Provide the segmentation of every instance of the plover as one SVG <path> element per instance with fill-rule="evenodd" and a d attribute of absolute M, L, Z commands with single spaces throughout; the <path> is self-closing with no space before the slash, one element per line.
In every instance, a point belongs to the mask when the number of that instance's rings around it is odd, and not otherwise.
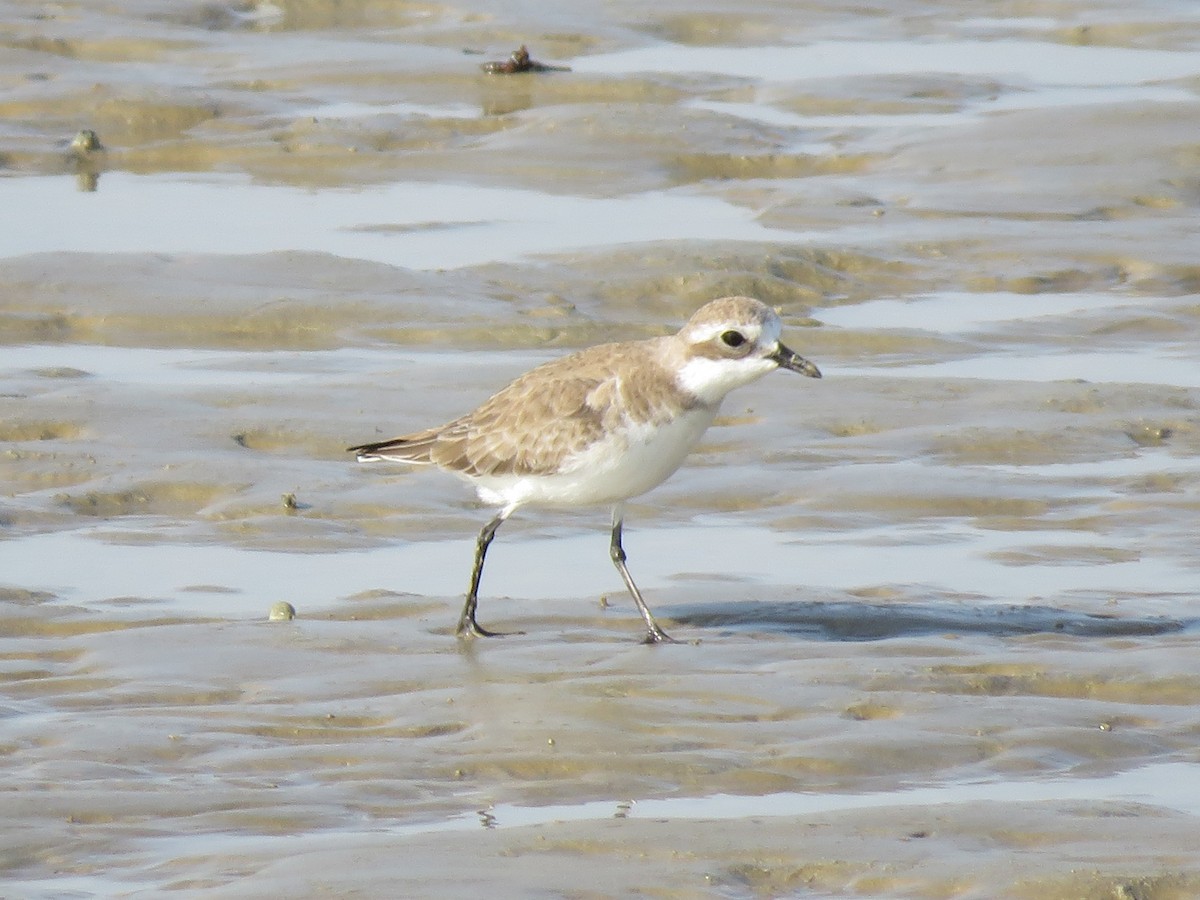
<path fill-rule="evenodd" d="M 622 542 L 623 503 L 654 488 L 674 472 L 712 422 L 726 394 L 779 368 L 820 379 L 819 368 L 781 343 L 781 319 L 768 305 L 749 297 L 727 297 L 706 303 L 675 335 L 596 346 L 541 365 L 516 379 L 473 411 L 444 425 L 390 439 L 350 447 L 360 461 L 390 461 L 434 466 L 472 483 L 482 502 L 500 509 L 479 533 L 466 600 L 455 631 L 458 636 L 496 636 L 476 622 L 478 591 L 486 554 L 499 526 L 522 506 L 567 507 L 600 504 L 612 505 L 611 558 L 644 620 L 647 644 L 672 640 L 657 623 L 628 570 Z"/>

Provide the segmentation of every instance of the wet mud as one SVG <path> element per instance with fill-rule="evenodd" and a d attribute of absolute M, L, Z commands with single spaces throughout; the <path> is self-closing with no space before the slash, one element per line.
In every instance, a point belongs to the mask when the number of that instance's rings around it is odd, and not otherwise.
<path fill-rule="evenodd" d="M 1200 17 L 1191 2 L 1041 4 L 1035 14 L 962 5 L 659 7 L 466 7 L 435 3 L 138 3 L 0 3 L 0 197 L 10 225 L 0 237 L 0 753 L 6 800 L 0 831 L 0 894 L 16 896 L 489 896 L 1185 898 L 1198 895 L 1199 710 L 1200 274 L 1195 225 L 1200 199 Z M 776 375 L 733 395 L 687 466 L 627 510 L 628 563 L 677 647 L 638 646 L 639 620 L 607 558 L 607 510 L 518 514 L 493 544 L 480 601 L 481 622 L 523 635 L 462 644 L 452 636 L 483 511 L 453 478 L 354 463 L 344 447 L 451 419 L 536 363 L 593 343 L 667 333 L 709 298 L 749 293 L 780 309 L 787 343 L 822 367 L 821 382 Z M 520 48 L 569 71 L 490 74 L 480 66 Z"/>

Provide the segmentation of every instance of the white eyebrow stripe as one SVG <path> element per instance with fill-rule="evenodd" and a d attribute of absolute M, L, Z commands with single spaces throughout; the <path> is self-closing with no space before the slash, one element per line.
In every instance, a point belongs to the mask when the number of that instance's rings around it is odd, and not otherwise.
<path fill-rule="evenodd" d="M 740 332 L 749 340 L 753 342 L 757 341 L 762 330 L 761 326 L 757 323 L 726 323 L 714 323 L 689 331 L 688 337 L 690 342 L 696 344 L 705 343 L 729 330 L 736 330 Z"/>

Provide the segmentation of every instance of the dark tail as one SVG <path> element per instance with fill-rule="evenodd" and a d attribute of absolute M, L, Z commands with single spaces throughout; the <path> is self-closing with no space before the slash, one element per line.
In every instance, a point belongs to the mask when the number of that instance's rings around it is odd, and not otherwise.
<path fill-rule="evenodd" d="M 430 453 L 437 434 L 430 432 L 404 436 L 349 447 L 347 451 L 356 453 L 359 461 L 377 461 L 382 460 L 415 464 L 428 464 L 432 462 Z"/>
<path fill-rule="evenodd" d="M 398 442 L 393 439 L 385 441 L 369 443 L 348 447 L 347 452 L 355 453 L 359 455 L 370 454 L 389 447 L 394 447 Z"/>

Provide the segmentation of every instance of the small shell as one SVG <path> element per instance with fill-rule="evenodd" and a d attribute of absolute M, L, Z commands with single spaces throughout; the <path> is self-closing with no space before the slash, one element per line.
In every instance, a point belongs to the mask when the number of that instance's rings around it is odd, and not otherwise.
<path fill-rule="evenodd" d="M 269 621 L 289 621 L 296 618 L 296 609 L 292 604 L 286 601 L 278 601 L 271 606 L 269 611 L 268 618 Z"/>

